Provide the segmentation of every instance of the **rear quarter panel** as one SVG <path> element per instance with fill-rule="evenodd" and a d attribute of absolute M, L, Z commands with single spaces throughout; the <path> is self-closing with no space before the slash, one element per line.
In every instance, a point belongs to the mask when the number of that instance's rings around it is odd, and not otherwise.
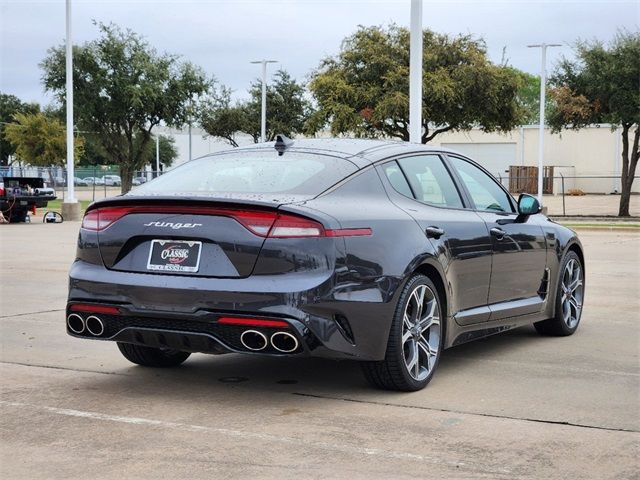
<path fill-rule="evenodd" d="M 375 169 L 367 168 L 326 194 L 303 204 L 299 208 L 320 211 L 338 220 L 341 228 L 371 228 L 372 234 L 368 236 L 343 237 L 344 247 L 344 258 L 337 260 L 334 286 L 329 295 L 321 301 L 306 307 L 313 313 L 324 315 L 330 312 L 338 312 L 347 318 L 354 332 L 355 342 L 360 350 L 368 352 L 369 357 L 379 359 L 384 357 L 389 330 L 399 295 L 408 274 L 420 264 L 425 257 L 433 256 L 432 247 L 415 221 L 406 213 L 390 202 Z"/>

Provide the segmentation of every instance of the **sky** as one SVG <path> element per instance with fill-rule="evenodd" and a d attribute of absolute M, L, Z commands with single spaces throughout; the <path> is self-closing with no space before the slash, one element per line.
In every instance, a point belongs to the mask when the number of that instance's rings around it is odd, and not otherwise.
<path fill-rule="evenodd" d="M 201 67 L 220 82 L 232 88 L 236 98 L 246 97 L 249 83 L 258 77 L 260 67 L 248 62 L 265 58 L 279 61 L 270 71 L 283 67 L 299 80 L 305 80 L 322 58 L 339 52 L 341 41 L 362 25 L 409 24 L 410 0 L 324 0 L 278 0 L 273 1 L 227 0 L 174 1 L 160 0 L 72 0 L 73 43 L 81 44 L 97 37 L 99 31 L 92 21 L 113 22 L 141 34 L 159 51 L 177 54 Z M 501 63 L 505 47 L 507 61 L 515 67 L 538 75 L 540 71 L 540 50 L 526 48 L 528 44 L 559 43 L 564 47 L 548 50 L 548 70 L 563 56 L 572 56 L 572 46 L 577 39 L 611 40 L 619 29 L 638 31 L 640 23 L 640 0 L 576 1 L 507 0 L 493 1 L 423 0 L 423 27 L 447 34 L 470 34 L 484 39 L 492 62 Z M 49 104 L 53 98 L 42 90 L 40 64 L 51 46 L 63 44 L 65 34 L 65 0 L 0 0 L 0 91 L 18 96 L 22 100 Z"/>

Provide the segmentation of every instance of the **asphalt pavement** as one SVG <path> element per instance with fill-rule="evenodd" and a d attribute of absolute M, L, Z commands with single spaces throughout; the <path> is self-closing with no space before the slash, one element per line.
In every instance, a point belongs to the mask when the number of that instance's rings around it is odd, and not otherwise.
<path fill-rule="evenodd" d="M 356 362 L 315 359 L 283 359 L 236 355 L 211 356 L 193 355 L 182 367 L 160 371 L 130 365 L 110 342 L 76 340 L 65 335 L 64 318 L 68 268 L 74 256 L 78 223 L 66 222 L 60 225 L 32 224 L 0 226 L 0 475 L 1 479 L 204 478 L 477 478 L 640 478 L 640 231 L 580 231 L 586 251 L 586 298 L 581 326 L 573 337 L 543 338 L 528 327 L 445 351 L 438 372 L 426 390 L 408 394 L 372 390 L 364 381 Z"/>

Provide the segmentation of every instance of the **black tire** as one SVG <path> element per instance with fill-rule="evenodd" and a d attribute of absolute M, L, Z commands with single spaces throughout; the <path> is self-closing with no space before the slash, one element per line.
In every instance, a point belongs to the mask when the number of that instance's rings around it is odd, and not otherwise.
<path fill-rule="evenodd" d="M 553 336 L 568 336 L 574 334 L 579 325 L 581 317 L 584 298 L 584 269 L 579 257 L 574 251 L 570 251 L 565 255 L 560 268 L 560 274 L 556 290 L 555 301 L 555 316 L 549 319 L 535 323 L 534 326 L 538 333 L 542 335 Z M 577 301 L 579 305 L 579 309 L 571 306 L 567 317 L 566 303 L 564 294 L 563 283 L 568 267 L 571 264 L 578 267 L 580 276 L 580 289 Z"/>
<path fill-rule="evenodd" d="M 360 362 L 366 380 L 374 387 L 387 390 L 408 391 L 415 391 L 423 389 L 431 380 L 439 362 L 444 343 L 444 335 L 443 302 L 441 296 L 433 282 L 427 277 L 417 273 L 409 279 L 400 296 L 392 322 L 385 357 L 383 361 L 376 361 Z M 421 334 L 410 335 L 406 341 L 402 342 L 403 332 L 407 327 L 404 320 L 405 310 L 411 311 L 412 294 L 422 286 L 426 287 L 424 294 L 435 300 L 434 315 L 432 319 L 437 319 L 437 324 L 433 321 L 426 338 Z M 413 346 L 417 351 L 416 362 L 420 364 L 420 355 L 427 363 L 427 367 L 417 366 L 418 379 L 410 371 L 405 359 L 408 351 L 413 352 L 412 348 L 408 348 L 410 342 L 414 342 Z M 434 355 L 427 354 L 425 347 L 432 353 L 431 345 L 436 345 L 437 349 Z M 417 322 L 412 325 L 416 328 Z"/>
<path fill-rule="evenodd" d="M 131 362 L 142 366 L 153 367 L 172 367 L 180 365 L 190 356 L 190 352 L 185 352 L 174 350 L 166 350 L 126 343 L 117 342 L 120 351 L 125 358 Z"/>
<path fill-rule="evenodd" d="M 13 210 L 11 213 L 10 219 L 10 223 L 22 223 L 26 222 L 27 214 L 28 216 L 28 211 L 26 210 Z"/>

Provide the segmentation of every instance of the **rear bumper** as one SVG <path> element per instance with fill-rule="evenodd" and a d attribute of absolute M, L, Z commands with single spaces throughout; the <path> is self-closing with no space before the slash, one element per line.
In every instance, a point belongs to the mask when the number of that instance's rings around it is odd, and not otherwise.
<path fill-rule="evenodd" d="M 101 315 L 105 328 L 103 335 L 95 336 L 86 332 L 79 334 L 67 329 L 70 335 L 83 338 L 119 341 L 158 347 L 208 353 L 236 352 L 284 355 L 270 346 L 259 352 L 252 352 L 243 347 L 239 339 L 246 327 L 218 324 L 219 317 L 228 315 L 285 320 L 289 326 L 287 330 L 296 337 L 300 347 L 287 355 L 308 355 L 332 358 L 352 358 L 362 360 L 378 360 L 384 357 L 394 302 L 389 292 L 385 291 L 394 282 L 377 280 L 370 285 L 337 287 L 334 272 L 291 272 L 284 275 L 263 275 L 240 279 L 222 279 L 120 272 L 82 261 L 75 261 L 70 272 L 68 315 L 70 306 L 77 302 L 117 306 L 120 310 L 119 315 Z M 261 327 L 256 329 L 268 337 L 283 328 Z"/>
<path fill-rule="evenodd" d="M 67 323 L 67 334 L 79 338 L 123 342 L 153 347 L 214 354 L 233 353 L 258 353 L 274 355 L 308 355 L 315 345 L 316 339 L 301 322 L 291 319 L 283 319 L 287 326 L 273 327 L 219 324 L 220 319 L 229 315 L 201 310 L 192 314 L 144 311 L 125 304 L 116 305 L 102 303 L 68 302 L 66 315 L 82 319 L 81 328 L 77 328 L 77 324 Z M 287 332 L 296 338 L 298 346 L 290 352 L 281 352 L 273 346 L 270 340 L 275 332 Z M 265 347 L 255 351 L 245 347 L 241 341 L 241 335 L 248 330 L 262 333 L 267 341 Z M 118 313 L 106 313 L 99 311 L 106 306 L 117 309 Z M 81 305 L 88 311 L 74 311 L 74 307 Z M 90 317 L 99 328 L 89 328 Z M 97 311 L 91 311 L 92 305 Z M 259 317 L 265 319 L 274 317 Z"/>

